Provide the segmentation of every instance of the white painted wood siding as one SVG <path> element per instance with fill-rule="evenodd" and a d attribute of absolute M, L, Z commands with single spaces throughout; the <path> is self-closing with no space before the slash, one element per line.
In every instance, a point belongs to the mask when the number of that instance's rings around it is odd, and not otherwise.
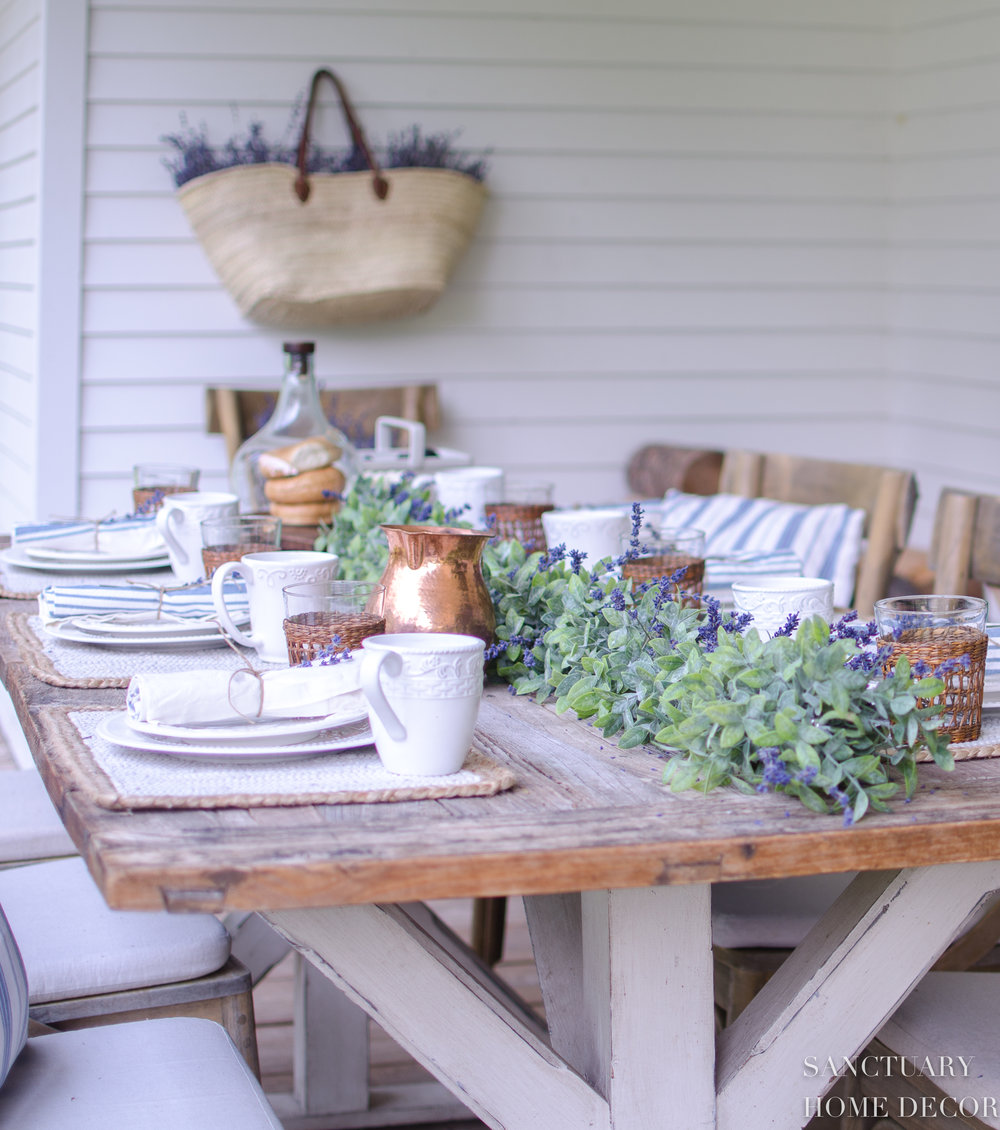
<path fill-rule="evenodd" d="M 31 516 L 37 469 L 35 461 L 37 366 L 38 194 L 39 181 L 41 36 L 42 0 L 8 0 L 0 5 L 0 529 L 8 529 L 13 521 Z"/>
<path fill-rule="evenodd" d="M 891 142 L 893 171 L 891 354 L 893 421 L 897 460 L 917 470 L 922 496 L 912 542 L 927 545 L 939 487 L 948 485 L 1000 494 L 1000 134 L 1000 5 L 994 0 L 900 0 L 896 15 Z"/>
<path fill-rule="evenodd" d="M 128 469 L 140 458 L 171 458 L 201 464 L 210 487 L 224 483 L 223 444 L 203 431 L 202 388 L 209 384 L 271 386 L 280 370 L 280 334 L 241 321 L 191 236 L 162 163 L 161 135 L 178 129 L 181 113 L 219 139 L 255 118 L 279 135 L 313 68 L 326 63 L 342 74 L 373 140 L 418 121 L 428 130 L 460 129 L 463 145 L 491 149 L 490 196 L 476 241 L 438 307 L 419 318 L 317 335 L 317 370 L 329 386 L 438 381 L 446 423 L 437 440 L 518 473 L 556 482 L 559 502 L 625 497 L 623 467 L 630 452 L 647 440 L 758 447 L 869 459 L 885 423 L 888 205 L 889 9 L 870 0 L 615 0 L 542 0 L 527 6 L 508 0 L 377 0 L 371 4 L 305 3 L 286 8 L 275 0 L 216 0 L 175 8 L 152 0 L 90 0 L 82 388 L 83 510 L 96 513 L 127 503 Z M 318 135 L 333 143 L 343 135 L 337 113 L 324 110 Z"/>

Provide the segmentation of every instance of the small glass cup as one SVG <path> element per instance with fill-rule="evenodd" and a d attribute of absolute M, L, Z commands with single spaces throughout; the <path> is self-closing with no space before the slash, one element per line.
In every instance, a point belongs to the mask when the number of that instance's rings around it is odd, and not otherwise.
<path fill-rule="evenodd" d="M 879 646 L 891 649 L 882 669 L 887 673 L 893 669 L 900 656 L 905 655 L 913 666 L 923 664 L 932 674 L 939 671 L 945 685 L 944 693 L 931 701 L 943 703 L 938 732 L 954 742 L 974 741 L 980 735 L 986 656 L 989 640 L 985 630 L 988 606 L 985 600 L 970 596 L 922 594 L 882 599 L 874 603 Z"/>
<path fill-rule="evenodd" d="M 313 662 L 326 648 L 336 653 L 359 648 L 366 637 L 384 634 L 386 625 L 384 611 L 386 588 L 382 584 L 357 581 L 337 580 L 293 584 L 283 588 L 286 617 L 283 623 L 290 666 L 296 666 L 307 660 Z"/>
<path fill-rule="evenodd" d="M 699 605 L 703 588 L 705 565 L 705 533 L 699 529 L 689 527 L 663 528 L 644 526 L 639 531 L 637 554 L 626 558 L 622 564 L 622 576 L 636 584 L 648 583 L 681 573 L 674 585 L 674 595 L 685 594 L 685 606 Z M 633 549 L 630 534 L 623 537 L 623 553 L 629 554 Z"/>
<path fill-rule="evenodd" d="M 198 490 L 200 471 L 195 468 L 171 464 L 144 463 L 133 466 L 133 511 L 137 514 L 152 514 L 159 509 L 167 495 Z"/>
<path fill-rule="evenodd" d="M 210 580 L 218 567 L 226 561 L 238 561 L 246 554 L 271 551 L 280 548 L 282 523 L 280 518 L 269 515 L 247 515 L 243 516 L 223 516 L 201 521 L 202 555 L 206 579 Z"/>

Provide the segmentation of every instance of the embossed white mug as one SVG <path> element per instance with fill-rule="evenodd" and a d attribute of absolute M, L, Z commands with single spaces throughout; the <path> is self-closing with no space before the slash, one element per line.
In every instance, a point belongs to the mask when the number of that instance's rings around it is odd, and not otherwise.
<path fill-rule="evenodd" d="M 416 776 L 437 776 L 459 772 L 469 752 L 483 688 L 484 644 L 480 638 L 457 633 L 391 633 L 363 640 L 360 673 L 361 688 L 367 700 L 376 749 L 384 767 L 391 773 Z"/>
<path fill-rule="evenodd" d="M 798 613 L 800 621 L 817 614 L 830 621 L 834 615 L 833 582 L 822 578 L 784 577 L 759 577 L 751 582 L 734 582 L 732 586 L 734 604 L 737 611 L 748 612 L 754 617 L 752 625 L 762 637 L 769 637 L 784 625 L 791 613 Z"/>
<path fill-rule="evenodd" d="M 201 521 L 208 519 L 237 515 L 238 499 L 235 494 L 223 492 L 201 492 L 195 491 L 166 496 L 155 518 L 156 526 L 167 547 L 168 556 L 175 575 L 182 584 L 194 582 L 204 577 L 204 566 L 201 554 L 202 546 Z"/>
<path fill-rule="evenodd" d="M 243 555 L 239 562 L 227 561 L 216 569 L 212 581 L 213 604 L 224 631 L 235 643 L 255 649 L 261 661 L 288 664 L 288 652 L 283 626 L 285 614 L 283 588 L 290 584 L 334 580 L 340 567 L 338 555 L 314 551 L 277 550 Z M 237 569 L 247 585 L 251 629 L 245 633 L 234 624 L 225 603 L 224 584 L 229 575 Z"/>

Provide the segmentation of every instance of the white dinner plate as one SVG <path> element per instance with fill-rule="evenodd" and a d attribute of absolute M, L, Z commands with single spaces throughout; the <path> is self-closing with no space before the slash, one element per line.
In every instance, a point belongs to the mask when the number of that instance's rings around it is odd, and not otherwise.
<path fill-rule="evenodd" d="M 151 738 L 197 745 L 233 744 L 242 746 L 271 745 L 278 743 L 290 744 L 300 742 L 323 731 L 353 725 L 367 718 L 367 707 L 357 708 L 353 699 L 350 708 L 322 718 L 282 719 L 258 722 L 213 723 L 196 725 L 170 724 L 158 722 L 139 722 L 126 716 L 127 725 L 134 732 Z"/>
<path fill-rule="evenodd" d="M 158 548 L 135 553 L 115 553 L 104 551 L 62 548 L 41 543 L 22 543 L 21 546 L 29 557 L 43 561 L 70 562 L 100 564 L 132 564 L 154 560 L 161 560 L 167 556 L 166 547 L 161 544 Z"/>
<path fill-rule="evenodd" d="M 151 557 L 136 561 L 125 561 L 102 558 L 100 562 L 92 562 L 75 559 L 71 561 L 40 560 L 29 555 L 23 545 L 13 545 L 0 551 L 0 561 L 15 567 L 54 573 L 98 574 L 103 573 L 131 573 L 169 568 L 169 558 L 165 553 L 159 557 Z"/>
<path fill-rule="evenodd" d="M 214 616 L 203 618 L 158 618 L 154 611 L 135 613 L 123 613 L 110 616 L 94 614 L 71 617 L 75 629 L 98 637 L 109 636 L 130 637 L 156 640 L 173 638 L 177 636 L 219 635 L 219 625 Z M 233 617 L 237 625 L 249 623 L 249 617 Z"/>
<path fill-rule="evenodd" d="M 96 736 L 121 747 L 170 756 L 200 760 L 243 761 L 298 758 L 363 747 L 372 743 L 373 739 L 367 718 L 350 726 L 340 725 L 299 741 L 277 741 L 272 744 L 239 744 L 233 743 L 199 744 L 156 739 L 136 732 L 130 725 L 125 712 L 106 715 L 97 726 Z"/>
<path fill-rule="evenodd" d="M 68 618 L 55 624 L 41 626 L 48 636 L 61 641 L 108 647 L 152 650 L 162 648 L 206 648 L 226 645 L 222 632 L 171 634 L 153 636 L 147 635 L 101 635 L 76 628 L 75 618 Z"/>

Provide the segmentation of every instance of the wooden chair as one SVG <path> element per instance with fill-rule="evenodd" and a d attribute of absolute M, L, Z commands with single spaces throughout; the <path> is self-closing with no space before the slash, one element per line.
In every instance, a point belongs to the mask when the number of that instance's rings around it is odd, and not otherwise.
<path fill-rule="evenodd" d="M 943 488 L 938 502 L 928 563 L 934 572 L 933 592 L 943 594 L 978 595 L 982 585 L 1000 587 L 1000 497 L 973 493 L 955 488 Z"/>
<path fill-rule="evenodd" d="M 178 915 L 114 911 L 108 908 L 79 856 L 18 866 L 0 871 L 0 899 L 20 940 L 31 982 L 31 1018 L 37 1022 L 63 1030 L 94 1027 L 131 1020 L 183 1016 L 211 1019 L 225 1028 L 254 1073 L 258 1068 L 251 979 L 245 967 L 233 957 L 226 929 L 210 914 Z"/>
<path fill-rule="evenodd" d="M 626 476 L 629 490 L 635 498 L 659 498 L 669 489 L 674 488 L 686 493 L 706 495 L 717 493 L 724 452 L 720 451 L 659 444 L 647 444 L 640 448 L 630 457 L 626 469 Z"/>
<path fill-rule="evenodd" d="M 146 1130 L 281 1130 L 281 1124 L 271 1109 L 255 1076 L 220 1026 L 200 1019 L 176 1017 L 69 1032 L 50 1032 L 27 1016 L 29 987 L 24 965 L 6 919 L 0 910 L 0 1060 L 0 1124 L 20 1130 L 97 1130 L 104 1127 L 142 1126 Z"/>
<path fill-rule="evenodd" d="M 853 604 L 863 616 L 871 614 L 875 601 L 887 595 L 895 564 L 908 536 L 917 497 L 915 477 L 911 472 L 874 465 L 846 463 L 782 454 L 764 454 L 745 451 L 728 451 L 723 458 L 718 491 L 750 497 L 765 497 L 781 501 L 810 504 L 845 503 L 866 512 L 865 535 L 867 540 L 859 563 Z"/>
<path fill-rule="evenodd" d="M 392 387 L 357 389 L 324 389 L 320 394 L 325 413 L 357 446 L 371 445 L 376 417 L 393 416 L 420 422 L 430 431 L 440 426 L 440 411 L 436 385 L 408 385 Z M 231 461 L 241 443 L 261 427 L 273 410 L 277 396 L 276 390 L 246 390 L 227 388 L 209 388 L 206 392 L 207 429 L 210 434 L 222 434 L 225 440 L 228 460 Z"/>

